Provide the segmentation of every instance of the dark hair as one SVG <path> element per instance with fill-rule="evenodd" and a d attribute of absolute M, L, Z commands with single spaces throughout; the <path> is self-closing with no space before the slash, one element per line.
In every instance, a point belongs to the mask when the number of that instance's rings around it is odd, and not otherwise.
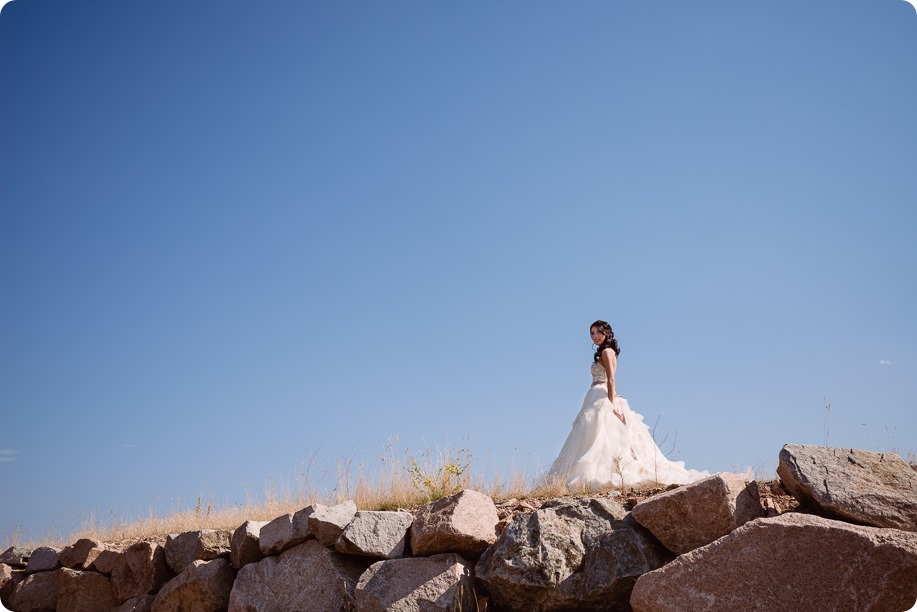
<path fill-rule="evenodd" d="M 596 350 L 594 356 L 594 362 L 599 362 L 602 353 L 605 349 L 610 348 L 615 352 L 616 357 L 620 355 L 620 349 L 614 335 L 614 333 L 609 323 L 601 320 L 598 320 L 590 325 L 590 332 L 593 327 L 605 335 L 605 340 Z"/>

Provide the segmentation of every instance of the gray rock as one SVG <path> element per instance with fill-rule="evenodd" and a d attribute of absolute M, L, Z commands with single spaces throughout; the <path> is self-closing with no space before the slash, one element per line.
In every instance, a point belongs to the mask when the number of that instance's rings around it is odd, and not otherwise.
<path fill-rule="evenodd" d="M 404 555 L 408 531 L 413 520 L 411 513 L 396 511 L 358 511 L 352 520 L 342 532 L 335 545 L 336 550 L 344 553 L 383 559 L 399 558 Z"/>
<path fill-rule="evenodd" d="M 105 549 L 104 544 L 97 540 L 84 538 L 62 549 L 59 556 L 61 565 L 66 568 L 77 569 L 88 569 L 97 556 Z"/>
<path fill-rule="evenodd" d="M 109 578 L 96 572 L 75 570 L 66 568 L 60 571 L 59 593 L 57 601 L 57 612 L 109 612 L 116 606 L 111 585 Z"/>
<path fill-rule="evenodd" d="M 630 602 L 636 612 L 653 612 L 695 610 L 792 610 L 796 612 L 819 612 L 827 610 L 887 611 L 908 609 L 917 600 L 917 533 L 859 526 L 811 515 L 787 513 L 777 517 L 760 519 L 748 523 L 719 540 L 681 556 L 660 569 L 645 574 L 637 581 Z"/>
<path fill-rule="evenodd" d="M 320 504 L 312 505 L 313 511 L 308 518 L 308 524 L 309 532 L 324 546 L 334 546 L 343 529 L 351 522 L 357 510 L 354 502 L 348 500 L 330 507 Z"/>
<path fill-rule="evenodd" d="M 37 612 L 52 611 L 56 609 L 60 583 L 60 570 L 41 572 L 30 575 L 17 585 L 10 600 L 10 608 L 16 612 Z"/>
<path fill-rule="evenodd" d="M 199 612 L 214 612 L 228 608 L 235 574 L 228 560 L 220 558 L 210 561 L 195 560 L 182 573 L 165 584 L 159 592 L 152 604 L 152 612 L 181 612 L 185 610 Z"/>
<path fill-rule="evenodd" d="M 267 521 L 247 521 L 233 532 L 230 544 L 231 551 L 230 556 L 231 563 L 236 570 L 240 569 L 247 564 L 260 561 L 264 556 L 259 547 L 259 538 L 260 532 L 263 526 L 267 525 Z"/>
<path fill-rule="evenodd" d="M 165 560 L 165 552 L 162 546 L 156 545 L 145 541 L 141 541 L 129 547 L 119 555 L 112 572 L 112 586 L 116 601 L 119 605 L 129 599 L 148 594 L 155 594 L 171 576 Z"/>
<path fill-rule="evenodd" d="M 649 498 L 635 506 L 631 512 L 634 519 L 649 530 L 663 545 L 676 554 L 682 554 L 716 540 L 749 521 L 765 516 L 765 509 L 761 506 L 757 485 L 754 481 L 750 482 L 735 474 L 718 474 Z"/>
<path fill-rule="evenodd" d="M 115 612 L 151 612 L 153 602 L 156 596 L 151 594 L 147 594 L 138 597 L 132 598 L 123 603 L 117 608 Z"/>
<path fill-rule="evenodd" d="M 422 506 L 415 515 L 410 537 L 412 554 L 416 556 L 424 556 L 441 553 L 455 552 L 476 560 L 496 539 L 496 529 L 499 519 L 495 505 L 490 497 L 476 491 L 465 489 L 455 494 Z"/>
<path fill-rule="evenodd" d="M 196 530 L 168 536 L 165 546 L 166 562 L 175 573 L 179 574 L 194 561 L 199 560 L 209 561 L 221 557 L 228 557 L 230 553 L 230 541 L 232 534 L 227 530 Z"/>
<path fill-rule="evenodd" d="M 99 552 L 99 553 L 91 563 L 89 569 L 108 575 L 111 575 L 120 555 L 120 551 L 106 549 Z"/>
<path fill-rule="evenodd" d="M 26 570 L 27 573 L 44 572 L 54 570 L 61 566 L 59 559 L 60 549 L 49 547 L 40 547 L 32 551 Z"/>
<path fill-rule="evenodd" d="M 282 553 L 279 557 L 270 556 L 257 563 L 248 564 L 239 571 L 232 589 L 228 608 L 230 612 L 286 612 L 293 610 L 304 612 L 323 612 L 343 609 L 352 609 L 354 589 L 364 566 L 321 545 L 318 541 L 311 539 Z"/>
<path fill-rule="evenodd" d="M 18 546 L 12 546 L 4 551 L 0 556 L 0 563 L 8 565 L 14 568 L 26 568 L 32 549 Z"/>
<path fill-rule="evenodd" d="M 638 577 L 644 573 L 659 567 L 672 558 L 672 554 L 659 544 L 648 531 L 633 520 L 620 505 L 607 499 L 556 500 L 546 503 L 540 510 L 516 516 L 492 547 L 487 549 L 477 564 L 475 575 L 486 587 L 497 606 L 518 610 L 544 611 L 549 610 L 571 610 L 626 609 L 631 590 Z"/>
<path fill-rule="evenodd" d="M 356 588 L 356 608 L 362 612 L 422 612 L 440 610 L 457 611 L 462 610 L 477 611 L 471 567 L 461 556 L 454 554 L 440 554 L 435 556 L 385 560 L 374 563 L 361 576 Z"/>
<path fill-rule="evenodd" d="M 806 507 L 823 516 L 872 526 L 917 531 L 917 473 L 895 453 L 876 453 L 853 449 L 787 444 L 781 450 L 777 472 L 784 487 Z"/>
<path fill-rule="evenodd" d="M 259 536 L 259 547 L 265 556 L 274 555 L 302 543 L 311 537 L 308 521 L 313 511 L 313 506 L 309 506 L 301 510 L 276 518 L 262 527 Z"/>

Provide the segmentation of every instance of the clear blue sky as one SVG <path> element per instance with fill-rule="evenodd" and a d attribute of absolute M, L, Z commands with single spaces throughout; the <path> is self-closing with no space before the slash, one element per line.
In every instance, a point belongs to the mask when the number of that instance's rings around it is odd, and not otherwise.
<path fill-rule="evenodd" d="M 502 469 L 514 461 L 544 467 L 558 453 L 589 384 L 591 320 L 610 320 L 622 345 L 617 384 L 633 408 L 678 440 L 679 458 L 699 470 L 774 469 L 782 443 L 824 443 L 824 396 L 831 403 L 829 443 L 873 450 L 917 450 L 917 245 L 917 11 L 903 0 L 648 2 L 157 2 L 14 0 L 0 14 L 0 538 L 19 528 L 28 537 L 68 529 L 80 515 L 144 514 L 201 494 L 237 503 L 267 480 L 289 477 L 307 456 L 376 458 L 392 435 L 408 448 L 470 442 L 481 467 Z"/>

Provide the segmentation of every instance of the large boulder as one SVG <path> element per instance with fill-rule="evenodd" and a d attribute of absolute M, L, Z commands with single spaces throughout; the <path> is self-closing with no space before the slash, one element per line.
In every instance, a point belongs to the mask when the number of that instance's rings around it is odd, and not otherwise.
<path fill-rule="evenodd" d="M 356 608 L 362 612 L 413 612 L 443 610 L 455 611 L 464 610 L 477 610 L 474 592 L 471 566 L 458 554 L 441 554 L 432 556 L 387 560 L 376 562 L 367 569 L 360 578 L 356 588 Z"/>
<path fill-rule="evenodd" d="M 146 594 L 128 600 L 121 604 L 114 612 L 151 612 L 153 602 L 156 596 L 152 594 Z"/>
<path fill-rule="evenodd" d="M 476 491 L 465 489 L 455 494 L 422 506 L 415 515 L 410 538 L 412 554 L 416 556 L 426 556 L 440 553 L 455 552 L 476 560 L 496 539 L 496 529 L 499 519 L 495 505 L 490 497 Z"/>
<path fill-rule="evenodd" d="M 5 564 L 10 566 L 13 568 L 26 568 L 32 549 L 18 546 L 12 546 L 4 551 L 0 556 L 0 564 Z"/>
<path fill-rule="evenodd" d="M 120 604 L 132 598 L 148 594 L 155 594 L 171 576 L 165 558 L 165 552 L 162 546 L 145 541 L 136 543 L 120 553 L 112 572 L 112 585 L 116 601 Z"/>
<path fill-rule="evenodd" d="M 341 533 L 354 517 L 357 509 L 353 501 L 348 500 L 330 507 L 322 504 L 313 504 L 313 511 L 308 519 L 309 532 L 316 537 L 321 544 L 327 546 L 334 546 Z"/>
<path fill-rule="evenodd" d="M 72 544 L 62 549 L 60 553 L 60 562 L 63 567 L 74 569 L 88 569 L 96 558 L 105 548 L 103 543 L 97 540 L 87 538 L 83 538 Z"/>
<path fill-rule="evenodd" d="M 285 612 L 291 610 L 306 612 L 322 612 L 352 608 L 354 588 L 365 566 L 321 545 L 318 541 L 311 539 L 276 556 L 269 556 L 259 562 L 246 565 L 238 573 L 230 595 L 228 608 L 230 612 Z"/>
<path fill-rule="evenodd" d="M 638 580 L 631 597 L 631 604 L 636 612 L 655 612 L 693 610 L 793 610 L 799 612 L 834 610 L 882 611 L 907 610 L 917 600 L 917 534 L 898 530 L 859 526 L 811 515 L 787 513 L 780 516 L 752 521 L 713 543 L 680 556 L 660 569 L 647 573 Z"/>
<path fill-rule="evenodd" d="M 311 537 L 308 520 L 313 511 L 313 506 L 309 506 L 301 510 L 278 517 L 269 522 L 260 529 L 259 538 L 259 547 L 264 556 L 276 555 L 305 541 Z"/>
<path fill-rule="evenodd" d="M 399 558 L 404 555 L 408 531 L 413 520 L 411 513 L 399 511 L 358 511 L 352 520 L 342 532 L 335 545 L 336 550 L 344 553 L 383 559 Z"/>
<path fill-rule="evenodd" d="M 787 444 L 780 452 L 777 472 L 784 487 L 806 507 L 823 516 L 871 526 L 917 531 L 917 473 L 895 453 L 876 453 L 854 449 Z"/>
<path fill-rule="evenodd" d="M 639 575 L 660 567 L 673 556 L 663 547 L 616 502 L 600 498 L 588 499 L 557 500 L 546 503 L 537 511 L 517 515 L 504 532 L 479 560 L 475 572 L 479 581 L 484 584 L 497 605 L 508 609 L 533 611 L 566 610 L 626 609 L 631 590 Z"/>
<path fill-rule="evenodd" d="M 60 585 L 60 570 L 41 572 L 30 575 L 17 585 L 10 599 L 10 608 L 16 612 L 37 612 L 52 611 L 56 609 Z"/>
<path fill-rule="evenodd" d="M 89 566 L 90 570 L 99 572 L 107 575 L 111 575 L 122 551 L 107 549 L 101 550 Z"/>
<path fill-rule="evenodd" d="M 152 612 L 182 612 L 186 610 L 198 612 L 215 612 L 219 610 L 225 610 L 228 606 L 235 574 L 228 560 L 220 558 L 211 561 L 195 560 L 182 573 L 165 584 L 159 592 L 152 604 Z"/>
<path fill-rule="evenodd" d="M 180 573 L 193 562 L 197 560 L 209 561 L 223 556 L 228 557 L 230 552 L 230 541 L 232 534 L 229 530 L 196 530 L 168 536 L 165 546 L 166 561 L 169 566 L 176 574 Z"/>
<path fill-rule="evenodd" d="M 14 569 L 10 566 L 5 564 L 0 564 L 0 602 L 8 605 L 11 596 L 17 585 L 27 577 L 26 571 L 19 569 Z"/>
<path fill-rule="evenodd" d="M 111 584 L 109 578 L 96 572 L 75 570 L 67 568 L 60 570 L 59 594 L 57 601 L 57 612 L 110 612 L 116 605 Z"/>
<path fill-rule="evenodd" d="M 676 554 L 683 554 L 714 541 L 749 521 L 766 515 L 761 505 L 757 486 L 754 481 L 748 482 L 739 475 L 722 473 L 651 497 L 636 505 L 631 511 L 633 518 L 649 530 L 663 545 Z"/>
<path fill-rule="evenodd" d="M 44 572 L 54 570 L 61 566 L 59 558 L 60 549 L 52 547 L 37 547 L 32 553 L 29 559 L 26 569 L 27 573 Z"/>
<path fill-rule="evenodd" d="M 260 549 L 259 543 L 259 539 L 261 528 L 268 524 L 266 521 L 247 521 L 234 531 L 230 541 L 230 560 L 233 567 L 238 570 L 247 564 L 260 561 L 264 556 Z"/>

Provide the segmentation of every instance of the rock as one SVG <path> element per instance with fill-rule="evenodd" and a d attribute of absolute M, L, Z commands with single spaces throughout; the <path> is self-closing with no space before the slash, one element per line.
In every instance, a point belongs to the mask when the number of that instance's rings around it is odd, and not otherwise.
<path fill-rule="evenodd" d="M 777 471 L 784 487 L 805 506 L 824 516 L 872 526 L 917 531 L 917 473 L 898 455 L 891 453 L 876 453 L 853 449 L 788 444 L 781 449 Z"/>
<path fill-rule="evenodd" d="M 111 585 L 109 578 L 96 572 L 75 570 L 65 568 L 60 571 L 59 593 L 57 601 L 57 612 L 109 612 L 116 606 Z"/>
<path fill-rule="evenodd" d="M 398 511 L 358 511 L 352 520 L 342 532 L 335 545 L 336 550 L 344 553 L 386 559 L 398 558 L 404 555 L 408 530 L 413 520 L 411 513 Z"/>
<path fill-rule="evenodd" d="M 496 539 L 496 527 L 500 520 L 495 505 L 490 497 L 476 491 L 465 489 L 453 495 L 425 505 L 418 510 L 411 527 L 410 538 L 412 554 L 416 556 L 425 556 L 440 553 L 455 552 L 476 560 Z"/>
<path fill-rule="evenodd" d="M 228 608 L 230 612 L 247 612 L 251 610 L 283 612 L 290 610 L 323 612 L 333 610 L 352 609 L 354 589 L 364 566 L 325 547 L 314 539 L 287 550 L 277 557 L 269 556 L 259 562 L 246 565 L 238 573 L 230 597 Z"/>
<path fill-rule="evenodd" d="M 917 600 L 917 533 L 859 526 L 811 515 L 788 513 L 780 516 L 752 521 L 713 543 L 685 554 L 660 569 L 647 573 L 638 580 L 631 597 L 631 604 L 636 612 L 655 612 L 685 610 L 790 610 L 799 611 L 850 610 L 879 611 L 908 609 Z"/>
<path fill-rule="evenodd" d="M 734 474 L 718 474 L 649 498 L 637 504 L 631 512 L 634 519 L 649 530 L 663 545 L 676 554 L 682 554 L 710 543 L 749 521 L 764 516 L 766 512 L 760 503 L 757 484 Z"/>
<path fill-rule="evenodd" d="M 89 569 L 108 575 L 111 575 L 118 559 L 120 555 L 120 551 L 110 550 L 106 549 L 99 552 L 99 553 L 91 563 Z"/>
<path fill-rule="evenodd" d="M 59 559 L 60 549 L 49 547 L 39 547 L 34 550 L 29 558 L 28 564 L 26 568 L 26 572 L 30 573 L 49 571 L 56 569 L 61 566 Z"/>
<path fill-rule="evenodd" d="M 165 584 L 159 592 L 152 604 L 152 612 L 181 612 L 185 610 L 192 610 L 196 612 L 214 612 L 228 608 L 235 574 L 228 560 L 219 558 L 211 561 L 195 560 L 182 573 Z"/>
<path fill-rule="evenodd" d="M 203 560 L 208 561 L 224 556 L 229 557 L 231 532 L 227 530 L 196 530 L 168 536 L 165 546 L 166 563 L 178 575 L 195 560 Z"/>
<path fill-rule="evenodd" d="M 92 563 L 105 547 L 103 543 L 99 541 L 87 538 L 82 538 L 75 543 L 62 549 L 60 555 L 60 562 L 63 567 L 74 569 L 88 569 Z"/>
<path fill-rule="evenodd" d="M 313 511 L 313 506 L 308 506 L 302 510 L 276 518 L 262 527 L 259 536 L 259 546 L 264 556 L 275 555 L 305 541 L 311 537 L 309 530 L 308 520 Z"/>
<path fill-rule="evenodd" d="M 661 566 L 673 557 L 652 535 L 629 516 L 620 504 L 603 498 L 548 501 L 537 511 L 517 515 L 493 545 L 487 549 L 476 565 L 475 575 L 485 585 L 497 606 L 517 610 L 561 610 L 626 609 L 631 590 L 638 576 Z"/>
<path fill-rule="evenodd" d="M 232 566 L 237 570 L 247 564 L 260 561 L 264 556 L 259 547 L 259 535 L 262 527 L 268 524 L 266 521 L 247 521 L 236 529 L 231 538 L 230 545 L 230 558 Z"/>
<path fill-rule="evenodd" d="M 116 609 L 115 612 L 151 612 L 152 604 L 156 596 L 151 594 L 147 594 L 141 596 L 129 599 Z"/>
<path fill-rule="evenodd" d="M 14 569 L 10 566 L 5 564 L 0 564 L 0 602 L 8 606 L 10 598 L 17 585 L 25 579 L 27 575 L 24 570 Z"/>
<path fill-rule="evenodd" d="M 334 546 L 343 529 L 351 522 L 357 510 L 354 502 L 348 500 L 330 507 L 320 504 L 314 504 L 312 513 L 308 518 L 308 526 L 310 534 L 314 535 L 323 546 Z"/>
<path fill-rule="evenodd" d="M 129 599 L 147 594 L 155 594 L 171 576 L 167 566 L 163 547 L 144 541 L 136 543 L 120 553 L 112 572 L 112 586 L 117 604 L 123 603 Z"/>
<path fill-rule="evenodd" d="M 471 568 L 467 561 L 457 554 L 441 554 L 433 556 L 387 560 L 376 562 L 367 569 L 360 578 L 356 588 L 356 608 L 362 612 L 412 612 L 442 610 L 477 610 Z"/>
<path fill-rule="evenodd" d="M 14 568 L 26 568 L 32 549 L 16 546 L 12 546 L 4 551 L 0 556 L 0 563 L 8 565 Z"/>
<path fill-rule="evenodd" d="M 52 611 L 56 609 L 60 583 L 60 570 L 32 574 L 16 586 L 10 601 L 10 608 L 16 612 L 27 612 Z"/>

